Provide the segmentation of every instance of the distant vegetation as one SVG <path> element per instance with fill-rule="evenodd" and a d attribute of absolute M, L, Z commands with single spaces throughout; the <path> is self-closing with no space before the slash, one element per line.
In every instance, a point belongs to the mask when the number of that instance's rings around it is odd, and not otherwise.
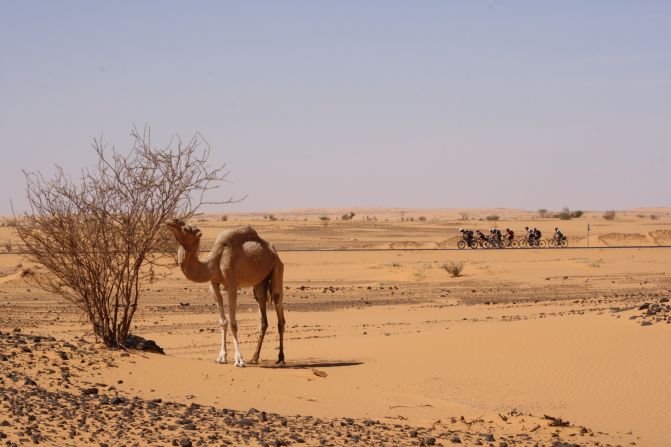
<path fill-rule="evenodd" d="M 2 226 L 11 227 L 16 227 L 17 225 L 17 219 L 15 218 L 5 218 L 2 223 Z"/>
<path fill-rule="evenodd" d="M 355 215 L 355 213 L 350 211 L 350 212 L 341 216 L 341 220 L 346 221 L 352 220 Z"/>
<path fill-rule="evenodd" d="M 491 214 L 493 215 L 486 216 L 486 220 L 489 221 L 497 221 L 501 218 L 497 215 L 495 214 Z"/>
<path fill-rule="evenodd" d="M 613 210 L 608 210 L 603 214 L 603 218 L 606 220 L 614 220 L 616 217 L 616 212 Z"/>
<path fill-rule="evenodd" d="M 224 215 L 221 217 L 221 221 L 225 222 L 228 221 L 228 217 L 227 215 Z"/>
<path fill-rule="evenodd" d="M 11 239 L 6 241 L 3 244 L 5 249 L 7 253 L 11 253 L 12 251 L 12 243 Z"/>
<path fill-rule="evenodd" d="M 270 215 L 264 215 L 264 220 L 276 221 L 278 219 L 272 214 L 268 214 Z"/>
<path fill-rule="evenodd" d="M 550 212 L 546 209 L 539 209 L 538 212 L 539 217 L 544 218 L 558 218 L 562 220 L 569 220 L 573 218 L 579 218 L 584 214 L 582 210 L 571 211 L 568 207 L 564 207 L 562 211 L 558 213 L 554 213 Z"/>

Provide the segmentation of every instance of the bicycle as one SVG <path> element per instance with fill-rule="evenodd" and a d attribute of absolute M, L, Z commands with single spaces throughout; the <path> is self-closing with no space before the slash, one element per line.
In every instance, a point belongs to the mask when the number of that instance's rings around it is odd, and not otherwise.
<path fill-rule="evenodd" d="M 474 238 L 470 240 L 470 241 L 466 239 L 462 239 L 458 241 L 457 246 L 460 249 L 465 249 L 467 246 L 472 249 L 477 249 L 478 245 L 477 241 Z"/>
<path fill-rule="evenodd" d="M 558 248 L 558 247 L 563 248 L 568 247 L 568 241 L 567 239 L 564 235 L 560 240 L 556 237 L 552 238 L 553 239 L 548 239 L 547 244 L 549 247 L 553 247 Z"/>

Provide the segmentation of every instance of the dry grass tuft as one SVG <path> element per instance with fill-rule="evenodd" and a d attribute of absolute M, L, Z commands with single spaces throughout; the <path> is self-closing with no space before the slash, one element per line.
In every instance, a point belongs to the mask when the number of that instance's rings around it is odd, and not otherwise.
<path fill-rule="evenodd" d="M 462 274 L 465 264 L 462 262 L 451 262 L 449 263 L 443 264 L 443 269 L 450 273 L 452 277 L 460 277 Z"/>

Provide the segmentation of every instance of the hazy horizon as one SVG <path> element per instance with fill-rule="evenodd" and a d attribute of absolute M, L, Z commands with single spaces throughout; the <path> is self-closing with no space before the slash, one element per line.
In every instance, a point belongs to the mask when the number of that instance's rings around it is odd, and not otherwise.
<path fill-rule="evenodd" d="M 19 211 L 25 206 L 23 169 L 49 174 L 57 163 L 73 174 L 94 161 L 91 139 L 100 136 L 123 152 L 129 150 L 131 125 L 151 124 L 154 143 L 161 147 L 177 132 L 185 139 L 199 131 L 213 147 L 212 164 L 227 162 L 230 182 L 211 200 L 248 196 L 242 203 L 211 211 L 231 212 L 305 208 L 488 208 L 604 210 L 670 206 L 671 98 L 671 2 L 460 3 L 444 2 L 192 2 L 4 2 L 0 3 L 0 126 L 3 160 L 0 170 L 0 215 L 11 214 L 10 198 Z"/>

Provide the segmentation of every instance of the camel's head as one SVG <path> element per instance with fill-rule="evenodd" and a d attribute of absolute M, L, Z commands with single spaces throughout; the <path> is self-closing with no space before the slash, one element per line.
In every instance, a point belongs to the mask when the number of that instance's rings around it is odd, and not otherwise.
<path fill-rule="evenodd" d="M 190 249 L 199 244 L 202 233 L 196 226 L 187 225 L 184 221 L 177 219 L 169 219 L 166 223 L 174 235 L 178 243 L 186 249 Z"/>

